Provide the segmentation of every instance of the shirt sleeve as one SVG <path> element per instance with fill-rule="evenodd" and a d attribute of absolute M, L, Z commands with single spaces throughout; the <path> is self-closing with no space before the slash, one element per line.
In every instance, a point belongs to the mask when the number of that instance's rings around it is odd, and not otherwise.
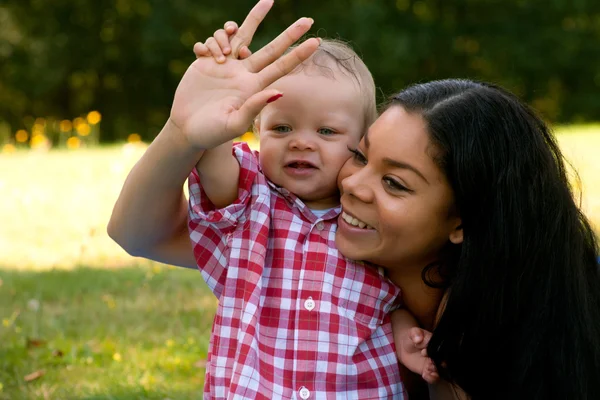
<path fill-rule="evenodd" d="M 253 185 L 257 179 L 258 173 L 258 154 L 251 151 L 246 143 L 236 143 L 232 150 L 240 165 L 240 173 L 238 187 L 238 198 L 231 204 L 218 210 L 208 198 L 203 189 L 198 174 L 194 168 L 188 179 L 189 193 L 188 222 L 189 232 L 197 264 L 206 282 L 215 295 L 219 298 L 224 284 L 229 257 L 229 248 L 228 244 L 231 234 L 243 218 L 251 200 Z"/>

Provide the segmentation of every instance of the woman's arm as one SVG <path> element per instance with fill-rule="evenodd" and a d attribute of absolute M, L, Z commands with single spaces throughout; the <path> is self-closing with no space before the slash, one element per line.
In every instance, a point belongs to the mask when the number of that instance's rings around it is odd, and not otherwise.
<path fill-rule="evenodd" d="M 181 266 L 194 267 L 195 261 L 187 230 L 187 202 L 183 193 L 183 185 L 188 175 L 200 159 L 204 150 L 214 148 L 233 139 L 249 127 L 256 116 L 278 91 L 266 88 L 273 82 L 291 71 L 314 53 L 320 42 L 316 39 L 309 39 L 282 57 L 283 52 L 309 30 L 312 19 L 301 18 L 278 37 L 258 52 L 243 60 L 233 57 L 221 64 L 215 62 L 212 58 L 202 57 L 192 63 L 182 78 L 175 93 L 170 117 L 165 126 L 140 160 L 131 171 L 116 203 L 108 227 L 108 234 L 130 254 Z M 255 31 L 273 4 L 273 0 L 260 0 L 243 23 L 231 44 L 235 54 L 250 42 Z"/>
<path fill-rule="evenodd" d="M 187 142 L 185 137 L 169 119 L 165 126 L 128 175 L 114 208 L 108 227 L 108 235 L 131 255 L 150 259 L 174 265 L 195 268 L 196 264 L 188 234 L 187 223 L 187 202 L 183 190 L 183 185 L 189 174 L 202 155 L 201 151 L 195 150 Z"/>

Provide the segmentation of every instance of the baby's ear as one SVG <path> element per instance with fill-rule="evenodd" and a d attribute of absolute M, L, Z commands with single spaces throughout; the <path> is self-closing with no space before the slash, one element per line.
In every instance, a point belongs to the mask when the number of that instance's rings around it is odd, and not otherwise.
<path fill-rule="evenodd" d="M 260 135 L 260 113 L 254 120 L 252 126 L 252 130 L 257 136 Z"/>
<path fill-rule="evenodd" d="M 449 239 L 453 244 L 461 244 L 463 241 L 463 234 L 462 219 L 458 218 L 455 226 L 453 230 L 450 232 Z"/>

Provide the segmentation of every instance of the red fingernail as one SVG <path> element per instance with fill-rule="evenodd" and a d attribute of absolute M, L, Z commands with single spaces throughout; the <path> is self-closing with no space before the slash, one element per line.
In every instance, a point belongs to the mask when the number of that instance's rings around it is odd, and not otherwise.
<path fill-rule="evenodd" d="M 267 104 L 273 102 L 277 100 L 283 96 L 283 94 L 278 94 L 273 96 L 267 100 Z"/>

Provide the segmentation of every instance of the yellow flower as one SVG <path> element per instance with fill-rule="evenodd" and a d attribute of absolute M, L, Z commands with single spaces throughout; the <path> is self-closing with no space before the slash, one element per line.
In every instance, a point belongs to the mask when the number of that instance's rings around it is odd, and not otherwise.
<path fill-rule="evenodd" d="M 80 147 L 81 142 L 79 138 L 77 137 L 71 137 L 66 141 L 67 148 L 72 149 L 76 149 Z"/>
<path fill-rule="evenodd" d="M 172 339 L 168 339 L 165 343 L 167 347 L 173 347 L 174 345 L 174 341 Z"/>
<path fill-rule="evenodd" d="M 72 130 L 73 128 L 72 122 L 69 120 L 62 120 L 60 123 L 60 130 L 63 132 L 68 132 Z"/>
<path fill-rule="evenodd" d="M 9 319 L 5 318 L 2 321 L 4 327 L 9 327 L 11 325 L 11 321 Z"/>
<path fill-rule="evenodd" d="M 98 111 L 92 111 L 87 114 L 87 119 L 88 123 L 93 125 L 98 124 L 101 120 L 102 116 L 101 115 Z"/>
<path fill-rule="evenodd" d="M 17 141 L 17 142 L 22 143 L 26 142 L 28 140 L 29 136 L 28 132 L 25 130 L 18 130 L 16 133 L 15 137 Z"/>
<path fill-rule="evenodd" d="M 114 353 L 112 358 L 113 358 L 114 361 L 119 362 L 122 360 L 122 355 L 121 357 L 120 353 Z"/>
<path fill-rule="evenodd" d="M 129 135 L 127 139 L 128 143 L 137 143 L 141 142 L 141 137 L 140 135 L 136 133 L 133 133 Z"/>
<path fill-rule="evenodd" d="M 247 143 L 251 149 L 256 150 L 259 148 L 259 141 L 254 133 L 250 131 L 249 131 L 245 133 L 238 139 L 240 140 Z"/>
<path fill-rule="evenodd" d="M 40 134 L 38 134 L 31 137 L 30 145 L 32 149 L 35 149 L 43 147 L 48 143 L 47 139 L 44 135 Z"/>
<path fill-rule="evenodd" d="M 86 122 L 85 121 L 83 118 L 79 117 L 78 117 L 73 120 L 73 126 L 76 130 L 78 127 L 78 126 Z"/>
<path fill-rule="evenodd" d="M 32 128 L 32 136 L 41 135 L 43 135 L 45 130 L 43 125 L 39 124 L 34 124 Z"/>
<path fill-rule="evenodd" d="M 91 131 L 90 126 L 86 123 L 80 123 L 76 128 L 77 131 L 79 135 L 84 136 L 85 136 L 89 135 L 90 131 Z"/>
<path fill-rule="evenodd" d="M 9 143 L 10 144 L 5 144 L 2 149 L 2 152 L 7 153 L 13 153 L 15 151 L 15 147 L 14 145 Z"/>

